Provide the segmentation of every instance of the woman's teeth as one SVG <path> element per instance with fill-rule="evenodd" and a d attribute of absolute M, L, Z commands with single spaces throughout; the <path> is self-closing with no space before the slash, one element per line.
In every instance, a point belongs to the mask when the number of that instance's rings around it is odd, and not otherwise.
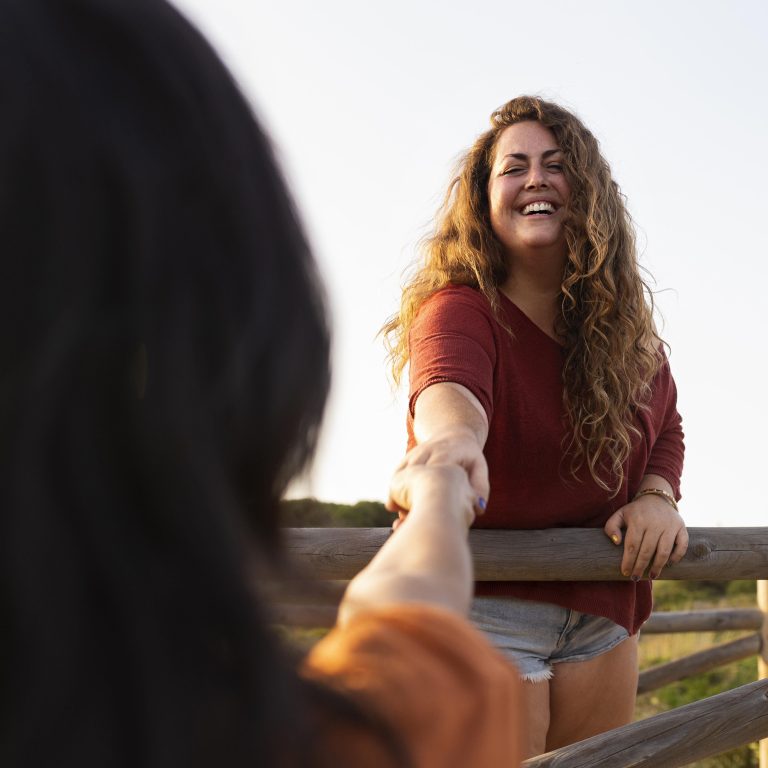
<path fill-rule="evenodd" d="M 548 202 L 535 202 L 527 205 L 523 208 L 522 213 L 524 215 L 528 215 L 534 213 L 539 213 L 552 214 L 555 210 L 554 205 Z"/>

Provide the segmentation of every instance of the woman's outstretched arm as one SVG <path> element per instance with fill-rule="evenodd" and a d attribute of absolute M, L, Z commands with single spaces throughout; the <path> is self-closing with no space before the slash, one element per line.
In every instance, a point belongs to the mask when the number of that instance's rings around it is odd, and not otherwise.
<path fill-rule="evenodd" d="M 413 429 L 417 444 L 405 456 L 399 467 L 423 464 L 454 464 L 464 468 L 477 495 L 487 501 L 489 493 L 489 486 L 487 464 L 482 451 L 488 435 L 488 418 L 478 399 L 464 386 L 450 382 L 442 382 L 431 385 L 422 391 L 415 403 Z M 391 511 L 397 511 L 395 507 L 390 506 Z"/>

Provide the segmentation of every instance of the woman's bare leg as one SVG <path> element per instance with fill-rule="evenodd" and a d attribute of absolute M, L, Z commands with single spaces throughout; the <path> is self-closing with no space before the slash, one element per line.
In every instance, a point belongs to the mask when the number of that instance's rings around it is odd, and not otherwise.
<path fill-rule="evenodd" d="M 527 732 L 524 736 L 527 741 L 527 747 L 524 740 L 524 751 L 525 759 L 536 756 L 545 752 L 550 721 L 550 704 L 549 679 L 538 682 L 523 681 L 523 702 L 526 714 Z"/>
<path fill-rule="evenodd" d="M 634 635 L 604 654 L 584 662 L 565 662 L 554 665 L 554 674 L 549 683 L 549 726 L 546 739 L 547 752 L 631 722 L 633 717 L 638 678 L 637 645 L 638 636 Z"/>

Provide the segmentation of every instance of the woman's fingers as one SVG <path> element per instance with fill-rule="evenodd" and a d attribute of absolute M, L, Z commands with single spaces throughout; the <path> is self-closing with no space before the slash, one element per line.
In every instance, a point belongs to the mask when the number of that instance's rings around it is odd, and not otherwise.
<path fill-rule="evenodd" d="M 615 545 L 619 545 L 622 540 L 622 529 L 625 523 L 624 522 L 623 508 L 618 510 L 609 518 L 604 527 L 604 531 Z"/>
<path fill-rule="evenodd" d="M 477 495 L 478 499 L 476 505 L 481 515 L 485 510 L 485 506 L 489 497 L 490 490 L 490 486 L 487 463 L 483 455 L 484 454 L 480 454 L 480 459 L 472 464 L 467 470 L 470 484 Z"/>
<path fill-rule="evenodd" d="M 452 516 L 465 522 L 469 527 L 478 513 L 483 513 L 485 502 L 476 495 L 469 482 L 466 472 L 455 464 L 413 464 L 398 470 L 392 477 L 387 508 L 398 513 L 398 518 L 393 523 L 393 530 L 397 529 L 409 514 L 422 514 L 426 511 Z"/>
<path fill-rule="evenodd" d="M 403 458 L 397 468 L 396 472 L 410 466 L 429 465 L 454 465 L 462 468 L 466 471 L 469 481 L 477 496 L 487 501 L 490 491 L 487 463 L 481 447 L 474 440 L 463 438 L 441 438 L 425 441 L 413 447 Z M 389 511 L 397 511 L 388 506 Z"/>
<path fill-rule="evenodd" d="M 413 467 L 407 465 L 398 469 L 393 475 L 390 481 L 389 495 L 385 506 L 389 511 L 398 513 L 399 518 L 404 517 L 411 505 L 410 495 L 412 483 L 410 481 L 414 474 Z"/>
<path fill-rule="evenodd" d="M 397 530 L 398 527 L 402 524 L 406 517 L 406 513 L 402 512 L 398 512 L 398 517 L 394 519 L 391 527 L 393 532 Z"/>
<path fill-rule="evenodd" d="M 675 541 L 675 532 L 670 530 L 665 530 L 659 538 L 656 547 L 656 551 L 652 561 L 649 565 L 649 571 L 648 575 L 651 580 L 656 579 L 660 575 L 662 570 L 668 563 L 674 547 Z"/>
<path fill-rule="evenodd" d="M 630 526 L 625 533 L 624 544 L 624 552 L 621 564 L 621 569 L 622 575 L 638 580 L 642 575 L 644 568 L 641 568 L 642 562 L 641 550 L 644 538 L 644 531 L 636 526 Z"/>
<path fill-rule="evenodd" d="M 680 561 L 685 555 L 687 551 L 689 543 L 689 534 L 684 524 L 679 530 L 675 539 L 674 547 L 671 555 L 669 561 L 670 564 L 674 564 Z"/>
<path fill-rule="evenodd" d="M 623 535 L 624 543 L 624 551 L 620 568 L 623 575 L 639 581 L 646 573 L 650 579 L 658 578 L 665 566 L 678 562 L 686 553 L 688 542 L 688 535 L 681 517 L 665 501 L 646 496 L 623 507 L 612 516 L 605 525 L 605 533 L 616 543 L 620 542 L 622 524 L 627 526 Z"/>
<path fill-rule="evenodd" d="M 625 542 L 625 551 L 621 567 L 622 574 L 631 578 L 635 581 L 641 579 L 651 562 L 655 562 L 656 557 L 663 558 L 663 563 L 666 563 L 667 556 L 661 555 L 658 550 L 658 537 L 651 531 L 636 528 L 627 531 Z"/>

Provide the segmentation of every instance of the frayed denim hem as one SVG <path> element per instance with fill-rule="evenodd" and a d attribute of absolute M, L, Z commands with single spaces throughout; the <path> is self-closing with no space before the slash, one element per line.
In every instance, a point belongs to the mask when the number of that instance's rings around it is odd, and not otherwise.
<path fill-rule="evenodd" d="M 521 675 L 521 680 L 524 682 L 538 683 L 550 680 L 553 677 L 554 671 L 550 666 L 550 668 Z"/>

